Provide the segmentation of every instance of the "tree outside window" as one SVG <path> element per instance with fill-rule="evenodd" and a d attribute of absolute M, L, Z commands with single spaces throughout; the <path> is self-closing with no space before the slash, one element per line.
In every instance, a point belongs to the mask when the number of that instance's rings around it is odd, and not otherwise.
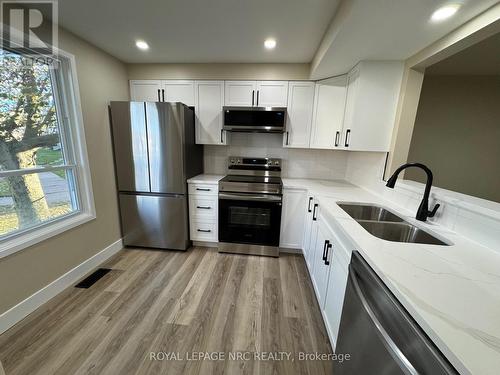
<path fill-rule="evenodd" d="M 20 230 L 26 229 L 71 213 L 78 209 L 75 188 L 74 173 L 70 150 L 66 149 L 65 132 L 71 131 L 62 127 L 61 117 L 53 70 L 44 64 L 36 62 L 25 66 L 26 60 L 15 54 L 3 51 L 0 54 L 0 238 Z"/>

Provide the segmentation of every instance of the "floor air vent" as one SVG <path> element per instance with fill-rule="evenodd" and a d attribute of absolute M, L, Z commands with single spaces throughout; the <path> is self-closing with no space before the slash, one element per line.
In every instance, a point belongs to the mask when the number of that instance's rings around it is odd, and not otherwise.
<path fill-rule="evenodd" d="M 99 268 L 94 272 L 76 285 L 74 286 L 77 288 L 84 288 L 86 289 L 90 287 L 109 272 L 111 271 L 111 269 L 103 268 Z"/>

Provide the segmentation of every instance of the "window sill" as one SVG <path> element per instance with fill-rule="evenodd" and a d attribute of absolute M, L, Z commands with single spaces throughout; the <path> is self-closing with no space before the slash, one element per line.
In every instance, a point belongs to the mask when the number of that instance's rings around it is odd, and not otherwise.
<path fill-rule="evenodd" d="M 13 238 L 7 238 L 3 241 L 0 241 L 0 259 L 15 253 L 57 235 L 90 221 L 96 218 L 95 214 L 86 212 L 78 212 L 63 218 L 58 219 L 54 221 L 33 229 L 12 237 Z"/>

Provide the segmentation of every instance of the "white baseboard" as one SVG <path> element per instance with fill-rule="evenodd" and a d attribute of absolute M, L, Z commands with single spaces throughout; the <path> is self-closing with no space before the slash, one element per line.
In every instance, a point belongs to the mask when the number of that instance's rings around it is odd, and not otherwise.
<path fill-rule="evenodd" d="M 0 315 L 0 334 L 6 331 L 42 305 L 70 286 L 118 252 L 123 248 L 122 238 L 72 269 L 24 300 Z"/>

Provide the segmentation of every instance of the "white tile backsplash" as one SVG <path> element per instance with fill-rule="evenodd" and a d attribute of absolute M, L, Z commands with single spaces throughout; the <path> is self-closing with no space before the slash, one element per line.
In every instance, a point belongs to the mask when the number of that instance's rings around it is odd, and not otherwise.
<path fill-rule="evenodd" d="M 229 156 L 244 156 L 281 158 L 283 160 L 282 173 L 282 177 L 297 178 L 307 178 L 333 180 L 334 179 L 344 179 L 346 171 L 348 157 L 347 152 L 341 151 L 284 148 L 282 145 L 282 134 L 244 133 L 231 133 L 230 145 L 226 146 L 205 146 L 204 157 L 205 155 L 205 173 L 216 174 L 225 174 L 227 167 L 227 160 Z"/>

